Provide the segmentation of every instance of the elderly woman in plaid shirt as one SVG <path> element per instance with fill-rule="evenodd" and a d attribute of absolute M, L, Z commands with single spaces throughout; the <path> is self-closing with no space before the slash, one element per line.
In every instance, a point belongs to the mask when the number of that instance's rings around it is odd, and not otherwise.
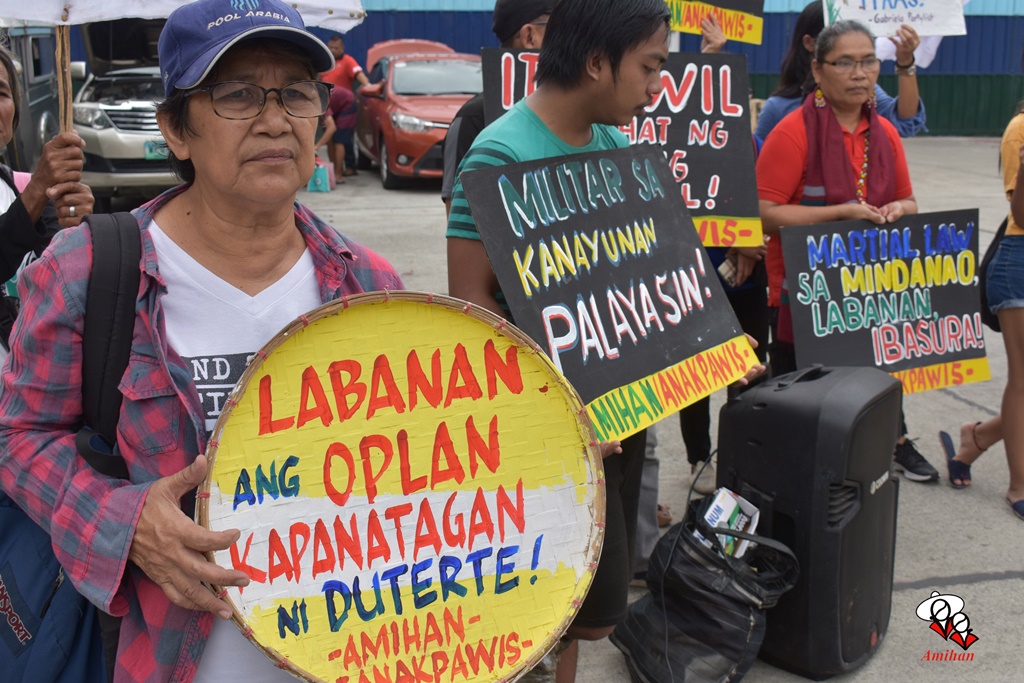
<path fill-rule="evenodd" d="M 92 253 L 88 226 L 65 230 L 24 276 L 22 317 L 16 326 L 0 399 L 0 486 L 51 535 L 55 551 L 74 587 L 104 611 L 122 618 L 113 678 L 118 681 L 275 681 L 291 679 L 255 651 L 229 620 L 229 606 L 205 588 L 204 584 L 245 586 L 246 575 L 208 563 L 203 552 L 231 547 L 239 532 L 213 533 L 192 523 L 189 495 L 206 475 L 204 449 L 225 397 L 251 357 L 289 321 L 324 302 L 359 291 L 402 288 L 401 280 L 386 260 L 343 237 L 294 200 L 313 172 L 316 125 L 326 109 L 331 87 L 316 79 L 335 62 L 327 47 L 306 30 L 296 10 L 278 0 L 260 0 L 260 12 L 233 11 L 224 0 L 199 0 L 173 12 L 158 41 L 161 70 L 168 96 L 157 115 L 175 167 L 185 182 L 137 210 L 142 242 L 141 278 L 130 362 L 120 386 L 123 396 L 116 448 L 128 464 L 129 480 L 114 480 L 93 472 L 75 452 L 75 431 L 81 419 L 82 336 Z"/>

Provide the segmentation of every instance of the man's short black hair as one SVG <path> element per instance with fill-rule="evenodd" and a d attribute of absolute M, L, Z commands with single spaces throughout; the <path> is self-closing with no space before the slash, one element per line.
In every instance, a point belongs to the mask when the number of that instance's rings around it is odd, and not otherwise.
<path fill-rule="evenodd" d="M 596 52 L 608 58 L 613 74 L 617 75 L 624 54 L 652 37 L 660 30 L 668 28 L 670 17 L 669 9 L 664 0 L 560 0 L 551 13 L 539 59 L 536 77 L 537 85 L 547 83 L 565 89 L 576 87 L 583 78 L 587 59 Z"/>

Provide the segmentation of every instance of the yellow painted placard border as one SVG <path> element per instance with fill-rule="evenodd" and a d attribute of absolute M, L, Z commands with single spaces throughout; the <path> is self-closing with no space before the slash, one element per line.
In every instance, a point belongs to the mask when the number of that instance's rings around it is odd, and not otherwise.
<path fill-rule="evenodd" d="M 894 377 L 902 382 L 904 395 L 954 386 L 985 381 L 991 379 L 990 369 L 987 357 L 954 361 L 889 373 Z"/>
<path fill-rule="evenodd" d="M 703 351 L 675 365 L 606 393 L 587 404 L 587 411 L 599 440 L 622 439 L 650 426 L 665 417 L 735 382 L 759 362 L 746 337 L 741 335 L 715 347 Z"/>
<path fill-rule="evenodd" d="M 715 15 L 728 40 L 760 45 L 763 37 L 763 17 L 718 7 L 708 3 L 689 0 L 668 0 L 671 16 L 671 30 L 698 35 L 701 33 L 700 21 L 710 13 Z"/>
<path fill-rule="evenodd" d="M 704 247 L 758 247 L 764 245 L 764 240 L 762 224 L 760 217 L 710 216 L 691 216 L 699 235 L 701 232 L 701 225 L 705 224 L 707 228 L 701 238 Z M 728 236 L 728 232 L 735 234 L 734 239 Z"/>

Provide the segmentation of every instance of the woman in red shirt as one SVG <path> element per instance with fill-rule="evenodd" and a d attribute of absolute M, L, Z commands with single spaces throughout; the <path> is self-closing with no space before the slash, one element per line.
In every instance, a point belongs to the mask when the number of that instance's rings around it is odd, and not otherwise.
<path fill-rule="evenodd" d="M 781 121 L 766 140 L 757 164 L 761 219 L 766 233 L 771 236 L 767 257 L 769 276 L 769 306 L 776 307 L 777 315 L 772 328 L 771 362 L 773 374 L 782 374 L 796 369 L 792 330 L 779 231 L 785 225 L 804 225 L 862 218 L 880 224 L 895 222 L 905 215 L 918 212 L 903 148 L 896 127 L 875 112 L 874 89 L 880 69 L 872 35 L 864 25 L 851 21 L 840 21 L 823 30 L 818 36 L 812 70 L 817 86 L 800 107 Z M 938 472 L 921 456 L 904 434 L 896 448 L 896 462 L 913 481 L 938 481 Z"/>

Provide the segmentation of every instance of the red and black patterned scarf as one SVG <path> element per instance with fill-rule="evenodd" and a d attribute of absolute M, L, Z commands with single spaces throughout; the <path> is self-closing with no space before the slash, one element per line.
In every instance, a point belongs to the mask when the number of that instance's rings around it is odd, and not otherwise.
<path fill-rule="evenodd" d="M 810 93 L 801 106 L 808 142 L 808 159 L 802 205 L 830 206 L 857 201 L 857 175 L 852 168 L 855 163 L 860 168 L 862 159 L 850 159 L 846 151 L 842 128 L 826 98 L 822 98 L 821 103 L 816 105 L 815 93 Z M 895 153 L 874 106 L 865 102 L 862 115 L 868 117 L 868 167 L 865 202 L 870 205 L 880 207 L 891 202 L 895 191 Z"/>
<path fill-rule="evenodd" d="M 843 129 L 826 98 L 817 99 L 813 91 L 802 104 L 802 114 L 805 125 L 808 144 L 808 156 L 801 205 L 810 206 L 833 206 L 857 201 L 857 173 L 852 169 L 855 162 L 860 169 L 863 159 L 850 159 L 844 141 Z M 868 158 L 865 203 L 879 208 L 893 201 L 895 192 L 895 175 L 896 155 L 873 103 L 864 103 L 861 117 L 868 117 Z M 787 284 L 784 279 L 782 285 L 778 332 L 781 341 L 793 343 L 792 323 Z M 781 259 L 781 245 L 777 250 L 777 258 Z"/>

